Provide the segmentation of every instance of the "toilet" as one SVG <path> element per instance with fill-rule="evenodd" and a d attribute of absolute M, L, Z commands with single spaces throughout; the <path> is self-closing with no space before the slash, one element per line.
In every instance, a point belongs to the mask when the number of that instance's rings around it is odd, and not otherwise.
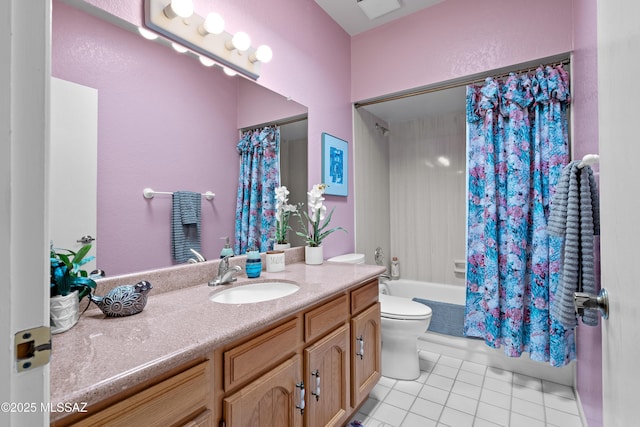
<path fill-rule="evenodd" d="M 431 319 L 432 311 L 428 306 L 405 298 L 389 295 L 389 287 L 394 287 L 392 281 L 381 284 L 379 298 L 381 309 L 382 361 L 382 375 L 391 378 L 405 380 L 412 380 L 419 377 L 420 371 L 417 343 L 418 336 L 428 328 Z M 328 259 L 328 261 L 358 264 L 364 263 L 365 254 L 346 254 Z"/>

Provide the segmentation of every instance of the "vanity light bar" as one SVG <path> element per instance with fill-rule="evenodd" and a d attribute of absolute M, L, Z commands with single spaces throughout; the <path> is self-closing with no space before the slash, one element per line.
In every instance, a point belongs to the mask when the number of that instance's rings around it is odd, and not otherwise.
<path fill-rule="evenodd" d="M 225 31 L 218 34 L 209 33 L 203 36 L 201 29 L 204 25 L 205 18 L 195 13 L 186 18 L 179 17 L 169 18 L 164 11 L 171 4 L 171 0 L 145 0 L 145 26 L 161 34 L 168 39 L 181 44 L 189 49 L 213 60 L 222 65 L 256 81 L 260 74 L 261 61 L 256 60 L 257 49 L 250 46 L 244 52 L 235 48 L 231 50 L 227 47 L 232 45 L 233 35 Z"/>

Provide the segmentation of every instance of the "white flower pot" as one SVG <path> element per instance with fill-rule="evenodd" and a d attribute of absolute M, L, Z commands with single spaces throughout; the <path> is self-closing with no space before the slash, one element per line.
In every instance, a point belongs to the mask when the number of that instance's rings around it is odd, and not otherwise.
<path fill-rule="evenodd" d="M 78 321 L 79 317 L 79 304 L 78 291 L 75 291 L 65 296 L 58 296 L 50 297 L 50 319 L 51 333 L 54 334 L 65 332 L 75 325 Z"/>
<path fill-rule="evenodd" d="M 291 244 L 289 243 L 282 244 L 276 243 L 275 242 L 273 250 L 276 251 L 278 251 L 288 249 L 291 247 Z"/>
<path fill-rule="evenodd" d="M 305 263 L 312 265 L 319 265 L 323 263 L 323 247 L 321 246 L 316 247 L 306 246 L 305 249 Z"/>

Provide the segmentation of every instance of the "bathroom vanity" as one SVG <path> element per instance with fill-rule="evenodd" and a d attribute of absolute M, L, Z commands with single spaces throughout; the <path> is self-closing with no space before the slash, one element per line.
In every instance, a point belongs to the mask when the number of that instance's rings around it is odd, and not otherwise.
<path fill-rule="evenodd" d="M 72 330 L 54 337 L 51 367 L 51 404 L 86 402 L 86 413 L 51 413 L 53 426 L 109 424 L 113 425 L 238 426 L 279 425 L 300 426 L 344 425 L 362 404 L 380 376 L 380 314 L 377 277 L 384 269 L 376 266 L 326 263 L 321 266 L 309 266 L 299 262 L 286 265 L 285 272 L 263 273 L 259 281 L 280 280 L 295 282 L 301 289 L 290 295 L 265 302 L 242 304 L 219 304 L 209 299 L 229 287 L 210 288 L 205 284 L 150 296 L 146 309 L 138 315 L 108 320 L 97 310 L 89 310 Z M 234 287 L 256 281 L 240 277 Z M 212 267 L 192 265 L 196 269 Z"/>

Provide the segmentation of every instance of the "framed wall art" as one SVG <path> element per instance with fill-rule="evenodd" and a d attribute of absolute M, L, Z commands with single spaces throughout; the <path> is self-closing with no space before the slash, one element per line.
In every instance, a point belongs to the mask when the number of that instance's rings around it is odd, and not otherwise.
<path fill-rule="evenodd" d="M 327 133 L 322 133 L 322 182 L 328 185 L 324 193 L 329 195 L 348 196 L 348 148 L 347 141 L 338 138 Z"/>

